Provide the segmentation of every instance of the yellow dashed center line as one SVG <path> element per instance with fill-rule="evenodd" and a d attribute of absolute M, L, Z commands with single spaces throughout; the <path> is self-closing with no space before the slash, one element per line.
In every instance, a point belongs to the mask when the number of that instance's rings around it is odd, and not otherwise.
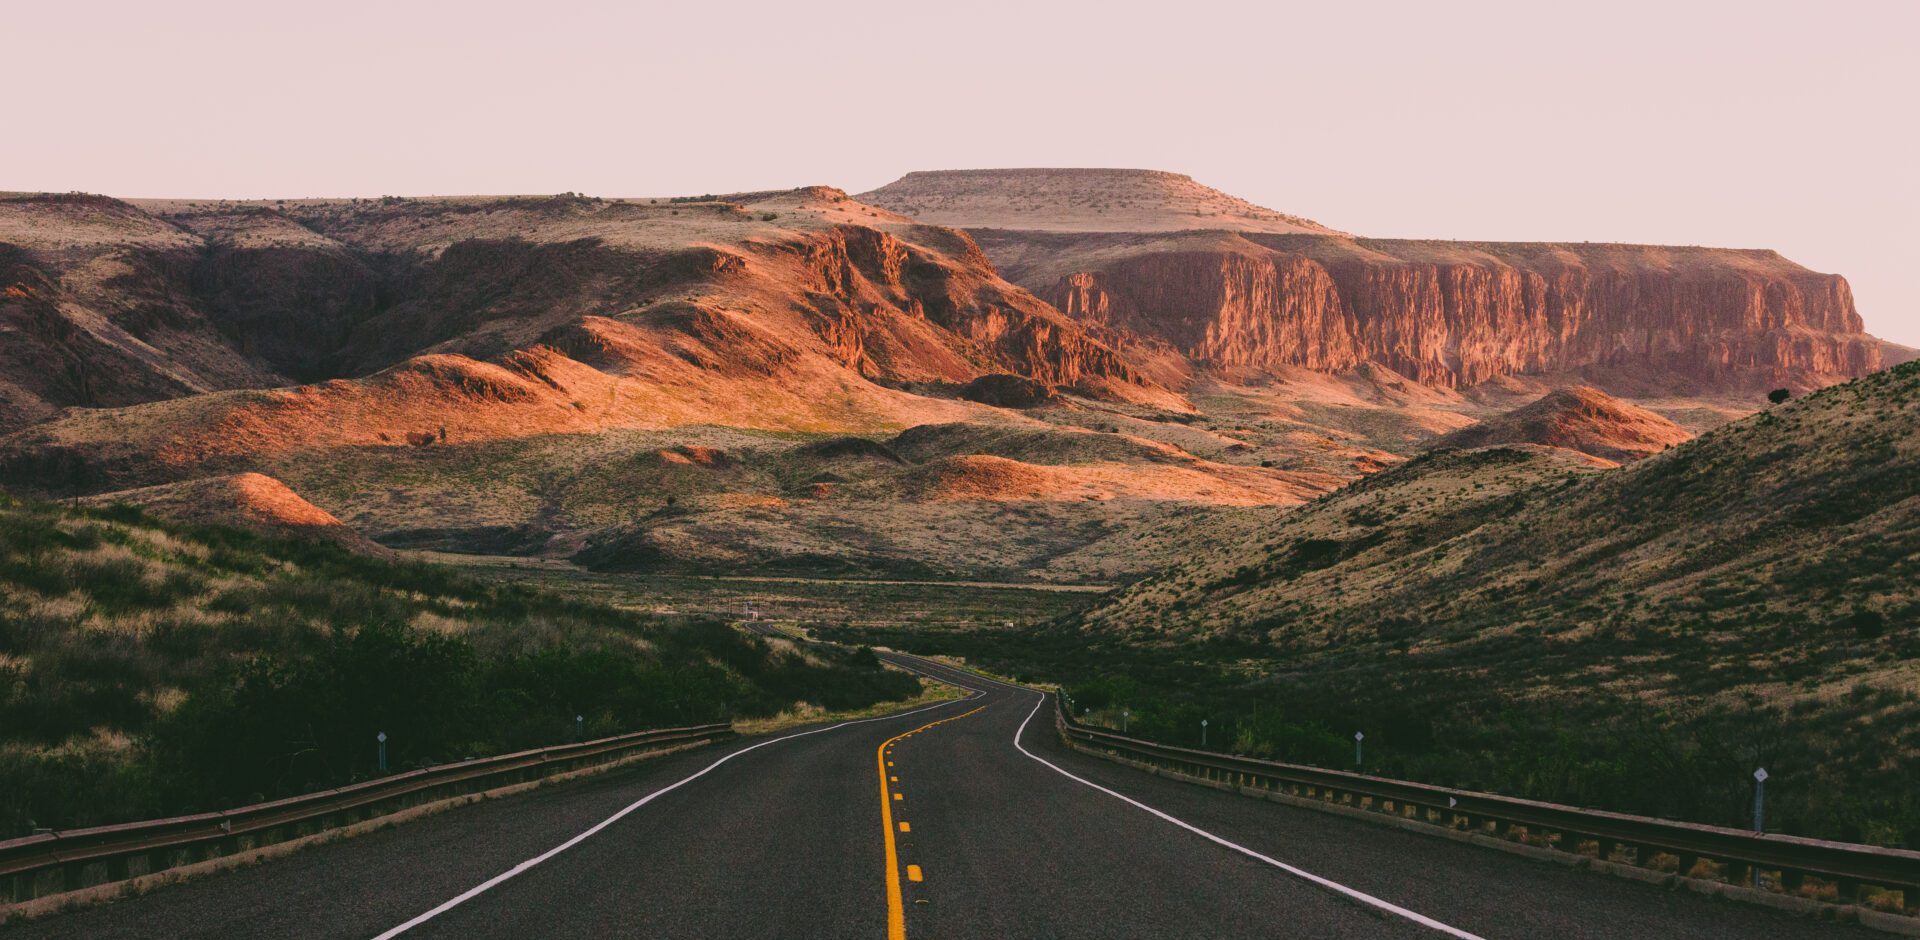
<path fill-rule="evenodd" d="M 900 871 L 891 806 L 891 802 L 902 800 L 902 794 L 891 791 L 886 768 L 892 765 L 886 759 L 894 742 L 941 724 L 969 716 L 985 709 L 984 705 L 963 714 L 936 721 L 889 739 L 880 745 L 876 754 L 880 787 L 886 867 L 886 878 L 889 940 L 905 940 L 904 908 L 900 880 Z M 912 864 L 908 869 L 908 878 L 916 883 L 922 880 L 921 868 Z M 902 821 L 898 826 L 901 833 L 910 831 L 908 824 Z"/>

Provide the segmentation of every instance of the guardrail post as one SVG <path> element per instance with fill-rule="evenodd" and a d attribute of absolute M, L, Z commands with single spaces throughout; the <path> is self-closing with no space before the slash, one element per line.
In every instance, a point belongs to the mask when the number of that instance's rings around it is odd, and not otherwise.
<path fill-rule="evenodd" d="M 1782 889 L 1791 894 L 1798 894 L 1805 882 L 1805 874 L 1801 871 L 1790 869 L 1782 869 L 1780 873 Z"/>
<path fill-rule="evenodd" d="M 1682 877 L 1691 877 L 1690 874 L 1699 862 L 1699 856 L 1691 853 L 1679 853 L 1677 857 L 1677 864 L 1676 873 Z"/>

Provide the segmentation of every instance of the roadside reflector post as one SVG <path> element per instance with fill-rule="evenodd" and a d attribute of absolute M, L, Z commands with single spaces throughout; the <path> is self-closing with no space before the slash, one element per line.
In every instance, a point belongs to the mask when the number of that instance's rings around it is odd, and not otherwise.
<path fill-rule="evenodd" d="M 1355 747 L 1355 767 L 1358 769 L 1363 766 L 1363 756 L 1362 743 L 1364 739 L 1364 732 L 1356 731 L 1354 735 Z"/>
<path fill-rule="evenodd" d="M 1128 733 L 1130 729 L 1130 709 L 1123 709 L 1123 733 Z"/>
<path fill-rule="evenodd" d="M 1768 772 L 1764 767 L 1754 770 L 1753 777 L 1755 781 L 1753 812 L 1753 832 L 1758 833 L 1764 833 L 1764 785 L 1769 776 Z"/>
<path fill-rule="evenodd" d="M 576 741 L 584 740 L 584 717 L 580 714 L 576 714 Z"/>
<path fill-rule="evenodd" d="M 1201 743 L 1203 749 L 1207 747 L 1207 738 L 1208 720 L 1203 718 L 1201 721 L 1201 730 L 1202 728 Z"/>
<path fill-rule="evenodd" d="M 386 744 L 387 736 L 382 730 L 376 735 L 377 747 L 377 767 L 379 772 L 383 774 L 387 773 L 388 768 Z"/>

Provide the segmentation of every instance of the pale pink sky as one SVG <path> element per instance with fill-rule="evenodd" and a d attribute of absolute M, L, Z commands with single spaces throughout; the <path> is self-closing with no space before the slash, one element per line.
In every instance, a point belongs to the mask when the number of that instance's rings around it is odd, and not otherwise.
<path fill-rule="evenodd" d="M 1558 3 L 978 3 L 500 3 L 0 2 L 6 40 L 0 75 L 10 93 L 0 129 L 0 189 L 234 197 L 581 191 L 605 196 L 697 193 L 822 183 L 863 191 L 914 169 L 1007 166 L 1135 166 L 1173 170 L 1271 207 L 1375 236 L 1634 241 L 1774 248 L 1810 267 L 1850 278 L 1871 332 L 1920 346 L 1919 236 L 1920 2 Z"/>

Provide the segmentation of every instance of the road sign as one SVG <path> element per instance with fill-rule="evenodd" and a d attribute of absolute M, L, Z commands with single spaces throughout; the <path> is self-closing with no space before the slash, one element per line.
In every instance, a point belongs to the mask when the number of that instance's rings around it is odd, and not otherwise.
<path fill-rule="evenodd" d="M 1768 771 L 1764 768 L 1755 770 L 1753 775 L 1756 781 L 1759 782 L 1764 783 L 1769 777 Z"/>

